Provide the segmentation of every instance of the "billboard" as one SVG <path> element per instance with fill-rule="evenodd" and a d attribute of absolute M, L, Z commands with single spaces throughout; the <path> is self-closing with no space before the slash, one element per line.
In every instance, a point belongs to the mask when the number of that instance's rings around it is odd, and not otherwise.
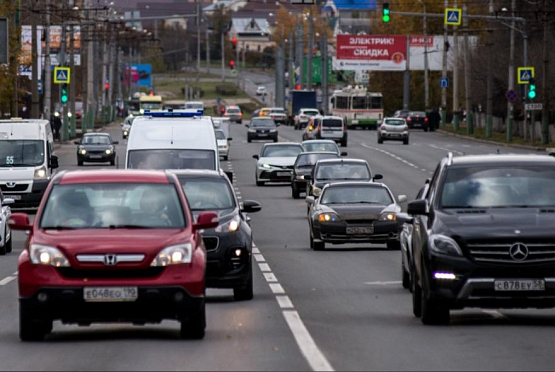
<path fill-rule="evenodd" d="M 312 84 L 322 84 L 322 57 L 312 57 Z M 328 84 L 335 84 L 337 79 L 334 73 L 332 73 L 332 61 L 331 57 L 328 57 L 328 68 L 327 72 Z M 305 55 L 303 62 L 303 77 L 305 84 L 308 80 L 308 59 Z"/>
<path fill-rule="evenodd" d="M 60 66 L 59 57 L 59 53 L 61 52 L 62 34 L 62 26 L 54 25 L 50 27 L 50 50 L 51 66 Z M 73 26 L 73 44 L 74 62 L 76 66 L 81 66 L 81 31 L 80 26 Z M 66 46 L 65 50 L 67 60 L 69 64 L 68 56 L 71 50 L 70 35 L 72 29 L 68 26 L 66 29 Z M 46 47 L 45 38 L 42 39 L 42 48 L 44 51 Z M 38 26 L 41 31 L 43 30 L 43 26 Z M 42 60 L 42 65 L 44 65 L 44 56 Z"/>
<path fill-rule="evenodd" d="M 129 67 L 124 68 L 124 73 L 123 78 L 125 86 L 129 86 L 129 79 L 131 79 L 131 84 L 136 87 L 144 86 L 145 87 L 152 87 L 152 68 L 151 64 L 131 64 L 131 71 L 129 71 Z"/>
<path fill-rule="evenodd" d="M 404 71 L 406 68 L 406 37 L 402 35 L 337 35 L 336 44 L 336 57 L 334 60 L 334 68 L 335 70 L 392 71 Z"/>
<path fill-rule="evenodd" d="M 19 58 L 20 66 L 19 70 L 21 75 L 30 78 L 32 77 L 32 39 L 33 41 L 32 32 L 32 27 L 27 25 L 21 26 L 21 53 Z M 42 50 L 40 41 L 37 45 L 37 56 L 39 62 L 42 56 Z M 41 40 L 42 30 L 37 28 L 37 32 L 36 36 L 37 40 Z M 38 69 L 38 79 L 41 80 L 41 75 L 42 69 Z"/>
<path fill-rule="evenodd" d="M 445 44 L 443 35 L 431 35 L 427 37 L 428 41 L 427 47 L 428 49 L 428 71 L 441 71 L 443 66 L 443 51 Z M 425 52 L 423 35 L 411 35 L 409 38 L 410 53 L 409 54 L 409 69 L 412 71 L 423 71 L 425 65 L 424 60 Z M 449 36 L 447 39 L 450 47 L 447 53 L 447 70 L 452 71 L 453 67 L 455 44 L 453 36 Z M 477 45 L 478 40 L 478 36 L 469 36 L 469 48 L 472 49 Z M 459 56 L 462 56 L 464 37 L 458 37 L 457 43 L 459 48 Z"/>

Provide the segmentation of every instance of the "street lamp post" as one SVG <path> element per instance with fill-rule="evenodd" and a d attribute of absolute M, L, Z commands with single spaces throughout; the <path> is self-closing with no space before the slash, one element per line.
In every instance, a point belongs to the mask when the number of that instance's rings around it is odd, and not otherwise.
<path fill-rule="evenodd" d="M 425 96 L 425 111 L 428 112 L 429 108 L 429 73 L 428 50 L 427 27 L 426 4 L 421 0 L 417 1 L 422 4 L 424 12 L 423 21 L 423 26 L 424 48 L 424 62 Z"/>

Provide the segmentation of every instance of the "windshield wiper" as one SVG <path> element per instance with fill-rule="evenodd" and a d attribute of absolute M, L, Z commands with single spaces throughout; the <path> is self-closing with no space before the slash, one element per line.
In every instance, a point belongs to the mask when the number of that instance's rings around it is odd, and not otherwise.
<path fill-rule="evenodd" d="M 123 228 L 130 229 L 151 229 L 156 227 L 145 226 L 143 225 L 124 224 L 123 224 L 121 225 L 110 225 L 106 228 L 113 229 Z M 105 228 L 107 227 L 102 227 Z"/>
<path fill-rule="evenodd" d="M 41 227 L 42 229 L 47 230 L 74 230 L 79 229 L 75 227 L 65 226 L 47 226 L 45 227 Z"/>

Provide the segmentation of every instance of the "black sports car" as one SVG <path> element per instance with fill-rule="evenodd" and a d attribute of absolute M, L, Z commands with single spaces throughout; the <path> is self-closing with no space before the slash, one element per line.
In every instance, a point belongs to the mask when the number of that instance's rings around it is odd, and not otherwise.
<path fill-rule="evenodd" d="M 326 185 L 323 189 L 322 194 L 317 198 L 310 196 L 305 199 L 309 205 L 310 247 L 314 250 L 325 250 L 325 244 L 370 243 L 387 244 L 387 249 L 400 249 L 399 236 L 403 228 L 403 224 L 411 219 L 405 214 L 401 214 L 401 208 L 397 203 L 390 190 L 383 184 L 371 182 L 343 182 Z M 406 196 L 402 195 L 398 197 L 399 202 L 406 202 Z"/>
<path fill-rule="evenodd" d="M 77 158 L 78 166 L 82 166 L 84 162 L 110 162 L 111 165 L 115 165 L 116 151 L 115 146 L 120 142 L 112 140 L 111 136 L 107 133 L 87 133 L 89 134 L 84 134 L 80 141 L 75 141 L 74 144 L 78 145 L 77 152 Z"/>

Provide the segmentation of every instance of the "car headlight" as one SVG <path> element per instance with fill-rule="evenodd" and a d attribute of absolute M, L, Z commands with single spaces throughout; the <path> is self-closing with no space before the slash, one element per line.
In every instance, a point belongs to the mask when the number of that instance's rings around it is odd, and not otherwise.
<path fill-rule="evenodd" d="M 34 173 L 34 179 L 42 179 L 46 178 L 47 174 L 46 168 L 43 165 L 43 167 L 36 169 Z"/>
<path fill-rule="evenodd" d="M 271 165 L 267 164 L 262 164 L 261 166 L 262 168 L 271 169 Z"/>
<path fill-rule="evenodd" d="M 80 149 L 79 152 L 81 155 L 85 155 L 87 154 L 87 150 L 83 149 Z"/>
<path fill-rule="evenodd" d="M 387 212 L 386 213 L 382 213 L 379 218 L 378 221 L 385 222 L 392 222 L 397 220 L 397 216 L 395 213 Z"/>
<path fill-rule="evenodd" d="M 304 180 L 305 178 L 305 176 L 303 175 L 297 175 L 296 178 L 300 180 Z"/>
<path fill-rule="evenodd" d="M 237 231 L 240 225 L 241 220 L 239 216 L 235 216 L 229 221 L 216 227 L 215 231 L 220 233 L 224 232 L 233 232 Z"/>
<path fill-rule="evenodd" d="M 123 133 L 125 135 L 129 134 L 128 133 L 128 130 L 124 130 Z"/>
<path fill-rule="evenodd" d="M 248 129 L 248 132 L 251 133 L 256 133 L 256 130 L 252 129 Z"/>
<path fill-rule="evenodd" d="M 272 129 L 271 128 L 270 133 L 274 133 L 278 130 L 275 129 Z"/>
<path fill-rule="evenodd" d="M 106 151 L 105 149 L 105 153 L 108 155 L 112 154 L 112 150 L 111 149 L 107 149 Z"/>
<path fill-rule="evenodd" d="M 186 243 L 165 248 L 155 257 L 150 266 L 153 267 L 164 267 L 169 265 L 176 264 L 190 263 L 192 259 L 192 247 L 190 243 Z"/>
<path fill-rule="evenodd" d="M 42 265 L 48 265 L 56 267 L 68 267 L 70 266 L 69 262 L 62 252 L 59 249 L 51 247 L 35 244 L 30 245 L 30 258 L 32 263 Z"/>
<path fill-rule="evenodd" d="M 429 242 L 429 246 L 432 251 L 439 254 L 454 256 L 462 256 L 462 252 L 459 246 L 456 241 L 449 237 L 444 235 L 439 234 L 435 234 L 430 236 Z"/>
<path fill-rule="evenodd" d="M 318 216 L 318 221 L 321 222 L 337 222 L 341 221 L 340 217 L 337 214 L 333 213 L 323 213 Z"/>
<path fill-rule="evenodd" d="M 140 109 L 139 111 L 141 115 L 144 114 L 144 109 Z"/>

